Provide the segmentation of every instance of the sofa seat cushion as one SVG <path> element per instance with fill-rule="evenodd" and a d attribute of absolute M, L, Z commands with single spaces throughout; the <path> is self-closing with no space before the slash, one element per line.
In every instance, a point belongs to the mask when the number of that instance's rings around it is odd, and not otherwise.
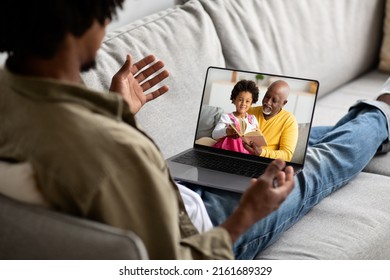
<path fill-rule="evenodd" d="M 83 74 L 82 79 L 87 86 L 100 90 L 106 90 L 110 87 L 111 78 L 124 62 L 128 52 L 137 61 L 150 54 L 154 54 L 158 58 L 164 61 L 167 69 L 171 74 L 166 82 L 170 89 L 167 94 L 145 105 L 136 115 L 139 125 L 153 138 L 166 158 L 191 147 L 195 136 L 196 122 L 199 109 L 205 76 L 208 66 L 212 65 L 223 67 L 225 63 L 220 42 L 212 22 L 210 18 L 198 1 L 192 1 L 187 4 L 160 12 L 139 20 L 107 34 L 98 53 L 96 69 Z"/>
<path fill-rule="evenodd" d="M 389 73 L 390 71 L 390 1 L 386 0 L 386 5 L 384 22 L 383 31 L 383 37 L 382 44 L 380 52 L 380 60 L 378 68 L 384 71 Z"/>
<path fill-rule="evenodd" d="M 389 76 L 388 74 L 376 70 L 372 70 L 340 87 L 324 96 L 319 97 L 316 104 L 315 112 L 313 121 L 313 125 L 333 125 L 343 116 L 344 116 L 350 107 L 352 105 L 359 100 L 365 99 L 374 100 L 379 94 L 385 82 Z M 321 89 L 321 82 L 320 87 Z"/>
<path fill-rule="evenodd" d="M 258 259 L 390 259 L 390 241 L 388 237 L 390 233 L 390 177 L 367 173 L 362 172 L 354 180 L 344 187 L 327 197 L 302 218 L 300 222 L 293 226 L 282 235 L 280 239 L 257 256 Z"/>

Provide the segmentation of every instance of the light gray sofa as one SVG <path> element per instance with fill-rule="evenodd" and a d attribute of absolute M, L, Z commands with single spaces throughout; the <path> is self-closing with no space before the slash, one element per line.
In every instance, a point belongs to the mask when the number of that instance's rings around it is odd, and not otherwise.
<path fill-rule="evenodd" d="M 191 0 L 182 2 L 177 7 L 163 11 L 127 25 L 107 35 L 98 54 L 96 70 L 83 74 L 82 78 L 87 86 L 104 91 L 108 89 L 112 75 L 117 71 L 129 52 L 137 60 L 151 53 L 164 61 L 171 75 L 167 82 L 170 87 L 169 93 L 144 107 L 137 115 L 138 122 L 148 134 L 152 136 L 166 158 L 188 148 L 192 145 L 202 89 L 207 67 L 211 65 L 310 78 L 320 80 L 320 91 L 314 118 L 315 125 L 330 125 L 335 123 L 355 100 L 363 98 L 375 98 L 388 75 L 377 69 L 381 44 L 385 5 L 385 0 L 352 1 L 348 0 L 302 0 L 298 1 L 282 0 Z M 300 221 L 281 236 L 278 241 L 258 255 L 257 259 L 390 259 L 390 239 L 386 238 L 390 233 L 390 154 L 375 157 L 367 168 L 348 185 L 323 200 Z"/>

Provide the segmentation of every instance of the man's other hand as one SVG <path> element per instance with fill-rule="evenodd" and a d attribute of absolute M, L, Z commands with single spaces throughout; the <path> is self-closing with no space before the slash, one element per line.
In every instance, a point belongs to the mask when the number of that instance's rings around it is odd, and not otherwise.
<path fill-rule="evenodd" d="M 245 231 L 255 223 L 277 209 L 291 192 L 294 186 L 294 174 L 293 169 L 290 165 L 286 167 L 286 163 L 282 160 L 276 159 L 268 166 L 264 174 L 257 179 L 253 179 L 250 186 L 243 194 L 239 204 L 235 211 L 221 226 L 225 228 L 229 233 L 234 243 Z M 277 186 L 275 189 L 275 183 Z"/>

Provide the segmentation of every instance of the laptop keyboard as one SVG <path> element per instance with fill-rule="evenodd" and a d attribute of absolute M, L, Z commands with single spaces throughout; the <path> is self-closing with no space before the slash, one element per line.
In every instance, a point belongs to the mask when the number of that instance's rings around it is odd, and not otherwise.
<path fill-rule="evenodd" d="M 193 166 L 200 167 L 242 176 L 256 178 L 265 172 L 266 164 L 248 161 L 215 154 L 201 152 L 196 150 L 192 150 L 172 160 L 175 162 Z"/>

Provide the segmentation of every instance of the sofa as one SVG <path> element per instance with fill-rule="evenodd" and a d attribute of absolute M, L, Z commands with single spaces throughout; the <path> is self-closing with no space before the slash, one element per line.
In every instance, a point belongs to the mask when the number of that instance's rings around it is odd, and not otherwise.
<path fill-rule="evenodd" d="M 171 75 L 166 82 L 170 88 L 169 93 L 144 106 L 136 117 L 141 128 L 152 137 L 163 154 L 167 158 L 192 146 L 196 122 L 206 70 L 209 65 L 316 79 L 320 84 L 313 125 L 332 125 L 347 111 L 349 106 L 359 99 L 374 99 L 378 94 L 389 73 L 387 52 L 390 27 L 387 11 L 390 7 L 385 0 L 356 1 L 344 0 L 302 0 L 298 1 L 278 0 L 191 0 L 177 2 L 176 6 L 133 22 L 107 34 L 97 56 L 97 69 L 82 74 L 82 80 L 88 87 L 107 92 L 112 76 L 124 62 L 126 54 L 131 53 L 136 61 L 149 54 L 154 54 L 165 63 Z M 289 229 L 273 244 L 260 253 L 255 259 L 390 259 L 390 201 L 390 155 L 382 154 L 375 157 L 359 175 L 344 187 L 324 199 L 296 224 Z M 27 205 L 13 205 L 15 211 L 10 210 L 8 215 L 23 223 L 29 217 L 50 225 L 50 219 L 43 221 L 53 211 L 45 209 L 39 212 L 39 217 L 18 215 L 18 209 Z M 35 227 L 36 233 L 22 232 L 26 235 L 35 234 L 39 237 L 40 228 Z M 18 239 L 8 237 L 8 241 L 18 246 Z M 0 229 L 0 241 L 9 232 Z M 62 226 L 67 229 L 68 224 L 64 222 Z"/>

